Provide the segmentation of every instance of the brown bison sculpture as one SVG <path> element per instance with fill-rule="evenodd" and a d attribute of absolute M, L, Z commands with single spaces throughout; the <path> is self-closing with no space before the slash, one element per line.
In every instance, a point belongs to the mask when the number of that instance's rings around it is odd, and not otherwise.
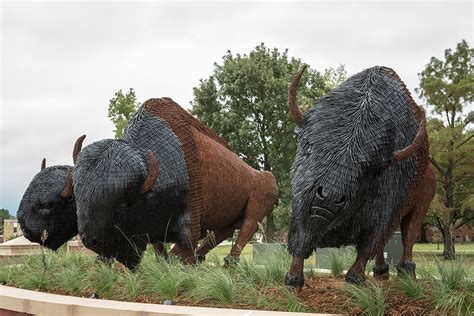
<path fill-rule="evenodd" d="M 113 257 L 132 269 L 136 267 L 147 244 L 161 245 L 165 242 L 173 242 L 177 245 L 172 251 L 180 254 L 184 262 L 192 263 L 216 244 L 231 236 L 235 229 L 241 229 L 225 263 L 238 258 L 244 246 L 258 229 L 258 225 L 271 211 L 277 200 L 277 189 L 275 179 L 271 173 L 253 169 L 239 158 L 218 135 L 195 118 L 169 98 L 150 99 L 140 108 L 128 124 L 121 140 L 107 139 L 93 143 L 83 148 L 78 155 L 72 178 L 78 217 L 78 230 L 86 247 L 105 257 Z M 215 237 L 212 243 L 207 239 L 197 248 L 198 241 L 207 236 L 210 231 Z"/>
<path fill-rule="evenodd" d="M 367 262 L 375 256 L 374 278 L 387 278 L 389 270 L 383 254 L 384 246 L 397 227 L 401 228 L 404 251 L 397 268 L 399 272 L 415 275 L 415 264 L 412 260 L 412 249 L 424 218 L 435 192 L 435 174 L 428 161 L 428 142 L 424 112 L 413 100 L 405 85 L 393 70 L 385 67 L 375 67 L 367 69 L 351 77 L 335 89 L 320 99 L 313 108 L 303 114 L 296 104 L 296 88 L 306 66 L 293 79 L 289 92 L 289 108 L 298 128 L 298 148 L 291 175 L 292 191 L 292 209 L 288 238 L 288 249 L 294 260 L 285 280 L 286 284 L 298 288 L 304 286 L 303 261 L 318 247 L 337 247 L 355 244 L 357 252 L 356 260 L 346 274 L 346 281 L 359 284 L 365 280 L 364 272 Z"/>

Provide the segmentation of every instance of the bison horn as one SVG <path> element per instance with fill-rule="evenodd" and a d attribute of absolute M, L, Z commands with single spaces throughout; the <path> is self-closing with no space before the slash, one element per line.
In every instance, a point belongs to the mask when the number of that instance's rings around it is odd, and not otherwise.
<path fill-rule="evenodd" d="M 426 121 L 423 113 L 423 116 L 421 120 L 420 119 L 419 129 L 415 137 L 410 145 L 402 149 L 395 152 L 394 157 L 394 161 L 398 162 L 403 160 L 407 158 L 416 152 L 424 142 L 427 136 L 426 125 Z"/>
<path fill-rule="evenodd" d="M 67 181 L 65 189 L 60 193 L 60 196 L 65 199 L 70 197 L 72 195 L 73 189 L 73 185 L 72 174 L 70 169 L 68 169 L 67 177 Z"/>
<path fill-rule="evenodd" d="M 148 175 L 143 184 L 141 191 L 142 194 L 147 192 L 151 190 L 156 182 L 157 177 L 158 173 L 158 163 L 152 151 L 151 150 L 147 150 L 146 154 L 148 159 L 149 165 L 149 171 Z"/>
<path fill-rule="evenodd" d="M 289 90 L 288 103 L 290 111 L 297 126 L 300 127 L 302 126 L 304 113 L 301 110 L 297 105 L 296 96 L 298 84 L 302 76 L 306 69 L 307 69 L 308 65 L 304 65 L 298 73 L 298 74 L 293 77 Z"/>
<path fill-rule="evenodd" d="M 77 160 L 77 157 L 82 148 L 82 144 L 86 136 L 87 135 L 82 135 L 76 140 L 73 151 L 73 163 L 75 164 Z"/>
<path fill-rule="evenodd" d="M 41 170 L 45 169 L 46 167 L 46 158 L 43 158 L 41 165 Z"/>

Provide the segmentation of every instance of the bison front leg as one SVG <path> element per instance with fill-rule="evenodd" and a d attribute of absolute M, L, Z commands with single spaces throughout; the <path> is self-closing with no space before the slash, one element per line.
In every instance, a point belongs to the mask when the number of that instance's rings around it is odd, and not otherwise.
<path fill-rule="evenodd" d="M 238 261 L 240 255 L 243 249 L 254 233 L 258 231 L 258 223 L 262 221 L 272 210 L 278 199 L 276 184 L 275 179 L 271 173 L 264 171 L 255 175 L 254 181 L 254 189 L 251 193 L 244 211 L 243 221 L 236 241 L 231 250 L 229 256 L 225 258 L 225 266 L 229 266 L 233 262 Z"/>
<path fill-rule="evenodd" d="M 415 243 L 422 224 L 435 193 L 436 185 L 435 175 L 431 165 L 427 170 L 425 176 L 417 188 L 415 196 L 418 200 L 413 210 L 406 215 L 402 220 L 400 227 L 401 227 L 402 239 L 404 249 L 402 257 L 397 267 L 398 276 L 404 276 L 409 275 L 414 278 L 416 278 L 416 272 L 415 274 L 416 265 L 413 261 L 412 251 L 414 243 Z"/>
<path fill-rule="evenodd" d="M 370 256 L 364 251 L 362 251 L 358 250 L 356 259 L 354 263 L 347 272 L 345 278 L 346 281 L 350 283 L 359 285 L 365 282 L 365 270 L 368 260 Z"/>
<path fill-rule="evenodd" d="M 198 261 L 197 260 L 195 252 L 195 244 L 190 241 L 189 242 L 189 243 L 184 242 L 182 243 L 176 243 L 174 247 L 171 249 L 170 254 L 178 256 L 183 264 L 194 264 Z"/>
<path fill-rule="evenodd" d="M 223 241 L 227 238 L 231 237 L 236 228 L 236 225 L 229 225 L 229 226 L 219 229 L 212 233 L 212 238 L 206 238 L 198 248 L 196 251 L 197 262 L 201 262 L 205 260 L 205 255 Z"/>
<path fill-rule="evenodd" d="M 286 273 L 285 280 L 285 285 L 291 287 L 298 289 L 302 288 L 304 284 L 304 258 L 300 257 L 293 257 L 292 263 L 290 269 L 290 271 Z"/>
<path fill-rule="evenodd" d="M 243 249 L 254 233 L 258 231 L 258 223 L 255 219 L 251 218 L 246 218 L 243 223 L 239 233 L 236 241 L 233 246 L 229 255 L 224 259 L 225 263 L 224 262 L 224 267 L 228 267 L 234 263 L 239 261 L 239 257 Z"/>

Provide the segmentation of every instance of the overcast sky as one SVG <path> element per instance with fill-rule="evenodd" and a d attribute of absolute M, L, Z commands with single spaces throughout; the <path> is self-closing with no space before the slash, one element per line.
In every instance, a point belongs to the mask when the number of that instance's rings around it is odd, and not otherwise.
<path fill-rule="evenodd" d="M 248 53 L 262 41 L 269 47 L 288 48 L 291 56 L 299 57 L 313 68 L 321 70 L 344 63 L 350 75 L 373 65 L 384 65 L 394 68 L 413 93 L 418 83 L 417 75 L 432 56 L 442 57 L 445 48 L 453 47 L 464 38 L 472 45 L 473 9 L 471 2 L 448 1 L 442 2 L 385 1 L 349 2 L 338 1 L 316 2 L 198 2 L 73 2 L 35 2 L 1 1 L 1 99 L 0 206 L 15 214 L 24 191 L 35 174 L 39 171 L 42 157 L 47 157 L 47 165 L 72 164 L 71 155 L 73 144 L 79 135 L 87 134 L 85 144 L 113 136 L 113 127 L 107 117 L 108 100 L 120 89 L 135 88 L 139 101 L 143 102 L 150 98 L 169 96 L 187 109 L 192 98 L 192 88 L 198 84 L 200 78 L 206 78 L 212 73 L 214 61 L 219 63 L 227 50 L 237 53 Z"/>

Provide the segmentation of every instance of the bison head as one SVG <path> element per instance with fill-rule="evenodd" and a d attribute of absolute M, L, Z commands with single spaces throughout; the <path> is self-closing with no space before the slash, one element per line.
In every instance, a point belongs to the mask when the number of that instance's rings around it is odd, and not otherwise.
<path fill-rule="evenodd" d="M 44 158 L 41 165 L 41 171 L 34 177 L 23 196 L 18 211 L 18 220 L 25 237 L 30 241 L 39 243 L 53 250 L 57 250 L 60 246 L 77 234 L 77 220 L 75 200 L 73 192 L 71 166 L 54 166 L 46 168 L 46 161 Z M 75 163 L 76 155 L 80 151 L 85 135 L 83 135 L 75 142 L 73 153 L 73 159 Z"/>
<path fill-rule="evenodd" d="M 77 225 L 76 208 L 72 189 L 71 166 L 54 166 L 45 168 L 45 160 L 43 160 L 41 171 L 35 176 L 29 185 L 21 200 L 18 212 L 18 220 L 25 237 L 30 241 L 39 243 L 51 249 L 56 250 L 65 242 L 77 234 Z M 44 239 L 43 233 L 47 232 L 47 238 Z"/>
<path fill-rule="evenodd" d="M 73 173 L 74 189 L 76 197 L 79 233 L 85 246 L 101 255 L 108 257 L 114 257 L 129 268 L 133 268 L 137 265 L 148 242 L 146 235 L 141 234 L 141 215 L 147 200 L 154 193 L 150 192 L 155 184 L 158 173 L 158 163 L 151 149 L 145 152 L 120 140 L 107 139 L 93 143 L 85 147 L 80 153 Z"/>
<path fill-rule="evenodd" d="M 294 78 L 290 86 L 289 99 L 289 107 L 294 120 L 298 126 L 298 145 L 296 157 L 292 167 L 292 198 L 293 210 L 289 233 L 301 231 L 296 225 L 308 225 L 313 232 L 302 236 L 294 233 L 302 243 L 315 243 L 314 238 L 320 238 L 346 220 L 346 223 L 357 220 L 357 211 L 377 189 L 377 183 L 381 175 L 402 160 L 409 161 L 413 167 L 415 158 L 411 155 L 417 151 L 426 135 L 426 131 L 423 119 L 417 126 L 414 114 L 406 103 L 399 87 L 400 83 L 383 67 L 371 68 L 351 77 L 337 88 L 324 96 L 305 115 L 298 107 L 296 101 L 296 91 L 298 83 L 306 68 L 306 65 Z M 390 90 L 391 96 L 385 94 L 387 87 L 396 87 Z"/>

